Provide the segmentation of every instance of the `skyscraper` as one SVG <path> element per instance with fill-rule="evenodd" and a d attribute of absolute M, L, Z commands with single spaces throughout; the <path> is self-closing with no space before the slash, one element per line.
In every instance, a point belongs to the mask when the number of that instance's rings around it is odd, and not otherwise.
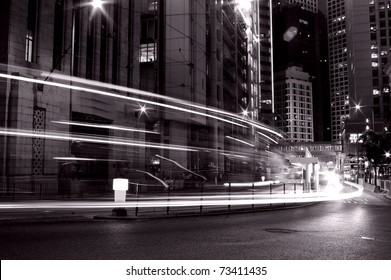
<path fill-rule="evenodd" d="M 390 29 L 391 10 L 389 1 L 341 0 L 328 1 L 329 50 L 330 54 L 330 73 L 332 105 L 332 133 L 334 141 L 339 141 L 345 119 L 350 118 L 349 122 L 352 123 L 352 119 L 368 120 L 369 127 L 376 130 L 381 130 L 382 119 L 390 110 L 390 93 L 389 80 L 383 67 L 387 62 L 390 49 Z"/>
<path fill-rule="evenodd" d="M 329 45 L 330 92 L 331 100 L 331 121 L 332 141 L 340 141 L 341 127 L 343 121 L 349 114 L 349 91 L 348 68 L 348 51 L 346 30 L 347 26 L 345 0 L 328 0 L 328 23 Z"/>
<path fill-rule="evenodd" d="M 272 13 L 272 0 L 259 0 L 259 20 L 257 25 L 259 37 L 258 39 L 259 43 L 259 69 L 258 73 L 259 77 L 259 91 L 260 93 L 259 98 L 260 120 L 266 123 L 273 123 L 274 103 L 273 68 L 273 61 L 272 57 L 273 53 L 273 43 L 272 20 L 273 22 Z"/>
<path fill-rule="evenodd" d="M 302 9 L 307 10 L 313 12 L 318 12 L 318 0 L 278 0 L 276 4 L 280 5 L 284 6 L 282 5 L 298 4 Z"/>
<path fill-rule="evenodd" d="M 273 26 L 274 52 L 274 68 L 276 72 L 284 71 L 291 66 L 297 66 L 301 67 L 303 71 L 309 74 L 309 78 L 312 84 L 312 99 L 314 107 L 314 113 L 313 117 L 314 127 L 314 141 L 330 141 L 330 107 L 324 104 L 330 104 L 328 62 L 327 29 L 327 24 L 325 16 L 319 11 L 315 12 L 304 9 L 297 4 L 274 5 L 274 22 Z M 277 119 L 281 116 L 276 116 Z"/>

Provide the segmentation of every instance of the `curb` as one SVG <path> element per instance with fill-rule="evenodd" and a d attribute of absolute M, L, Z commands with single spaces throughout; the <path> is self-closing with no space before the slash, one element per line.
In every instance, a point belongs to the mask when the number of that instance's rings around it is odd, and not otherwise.
<path fill-rule="evenodd" d="M 22 218 L 18 218 L 0 219 L 0 224 L 5 224 L 24 223 L 49 223 L 62 222 L 60 223 L 67 222 L 78 222 L 91 221 L 91 218 L 89 218 L 85 216 L 81 216 L 77 215 L 78 216 L 68 216 L 48 217 L 41 217 L 43 216 L 38 217 Z"/>

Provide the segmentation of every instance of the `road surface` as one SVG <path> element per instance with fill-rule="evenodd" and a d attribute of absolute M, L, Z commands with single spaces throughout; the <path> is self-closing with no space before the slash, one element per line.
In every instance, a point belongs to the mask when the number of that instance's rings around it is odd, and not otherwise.
<path fill-rule="evenodd" d="M 391 202 L 379 195 L 366 193 L 361 197 L 342 201 L 324 202 L 311 206 L 293 209 L 240 214 L 143 220 L 93 220 L 89 219 L 27 222 L 0 223 L 0 259 L 7 259 L 305 259 L 391 259 Z"/>

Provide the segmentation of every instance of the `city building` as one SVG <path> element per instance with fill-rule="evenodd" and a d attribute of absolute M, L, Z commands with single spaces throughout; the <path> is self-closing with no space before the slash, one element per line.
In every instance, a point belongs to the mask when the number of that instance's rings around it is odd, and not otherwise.
<path fill-rule="evenodd" d="M 357 122 L 362 123 L 362 131 L 366 127 L 368 119 L 369 128 L 381 131 L 383 120 L 390 110 L 390 92 L 389 79 L 384 68 L 387 63 L 390 49 L 390 40 L 388 16 L 391 14 L 389 1 L 366 1 L 362 0 L 354 1 L 346 0 L 344 1 L 328 1 L 328 8 L 330 67 L 330 73 L 332 104 L 332 132 L 334 141 L 339 141 L 342 130 L 348 128 L 344 124 L 345 118 L 351 118 L 347 123 Z"/>
<path fill-rule="evenodd" d="M 312 84 L 313 94 L 312 98 L 314 110 L 314 141 L 331 141 L 331 135 L 330 124 L 331 126 L 330 106 L 325 106 L 325 104 L 330 104 L 330 96 L 329 81 L 327 24 L 326 17 L 319 11 L 315 12 L 304 9 L 298 4 L 288 4 L 282 5 L 277 3 L 274 7 L 273 39 L 274 41 L 274 66 L 275 72 L 284 71 L 290 66 L 301 66 L 304 72 L 308 72 Z"/>
<path fill-rule="evenodd" d="M 297 4 L 304 10 L 310 11 L 316 13 L 318 12 L 318 0 L 279 0 L 274 2 L 276 3 L 274 4 L 281 6 L 289 5 L 287 6 L 289 6 L 293 4 Z"/>
<path fill-rule="evenodd" d="M 312 103 L 312 84 L 308 73 L 304 72 L 301 67 L 289 67 L 287 70 L 276 73 L 275 80 L 275 100 L 276 126 L 286 133 L 288 136 L 288 141 L 295 142 L 314 142 L 313 112 Z"/>
<path fill-rule="evenodd" d="M 272 23 L 273 19 L 272 8 L 272 0 L 258 0 L 259 7 L 259 20 L 257 25 L 258 29 L 259 53 L 259 69 L 258 73 L 259 77 L 259 103 L 260 115 L 259 120 L 268 124 L 273 124 L 274 102 L 274 85 L 273 74 L 274 70 L 273 61 L 273 31 Z M 255 5 L 258 1 L 254 1 Z"/>
<path fill-rule="evenodd" d="M 347 116 L 349 116 L 349 93 L 348 70 L 348 54 L 346 29 L 348 24 L 346 20 L 346 15 L 345 0 L 338 0 L 336 1 L 328 1 L 328 22 L 329 44 L 330 85 L 331 105 L 331 121 L 332 141 L 336 142 L 340 141 L 342 123 Z"/>
<path fill-rule="evenodd" d="M 390 93 L 389 78 L 386 73 L 385 65 L 387 64 L 390 45 L 389 23 L 390 5 L 389 1 L 366 1 L 362 0 L 354 1 L 348 0 L 344 1 L 328 1 L 328 8 L 329 12 L 330 72 L 332 103 L 332 132 L 334 141 L 339 141 L 342 133 L 345 137 L 345 143 L 350 140 L 350 131 L 357 134 L 357 128 L 350 129 L 349 126 L 360 126 L 361 133 L 368 127 L 378 132 L 383 130 L 384 117 L 390 112 Z"/>
<path fill-rule="evenodd" d="M 1 33 L 0 38 L 2 52 L 0 57 L 1 71 L 7 78 L 3 77 L 0 90 L 0 120 L 3 134 L 0 138 L 2 193 L 11 193 L 17 191 L 28 194 L 39 192 L 42 196 L 59 194 L 66 195 L 83 192 L 99 192 L 110 186 L 110 178 L 119 176 L 125 165 L 129 169 L 137 169 L 144 166 L 143 159 L 144 147 L 136 145 L 123 145 L 119 148 L 111 148 L 108 139 L 128 137 L 131 141 L 145 141 L 145 125 L 138 120 L 134 113 L 138 108 L 133 104 L 121 102 L 122 96 L 111 97 L 83 89 L 87 85 L 84 80 L 108 83 L 116 86 L 135 87 L 138 74 L 138 60 L 132 60 L 133 53 L 137 53 L 138 43 L 129 35 L 133 33 L 128 27 L 140 28 L 132 22 L 133 5 L 128 1 L 116 1 L 105 4 L 104 10 L 85 1 L 56 1 L 42 0 L 10 1 L 0 2 Z M 69 75 L 75 80 L 62 79 L 61 74 Z M 18 136 L 23 132 L 27 135 L 33 133 L 36 137 Z"/>

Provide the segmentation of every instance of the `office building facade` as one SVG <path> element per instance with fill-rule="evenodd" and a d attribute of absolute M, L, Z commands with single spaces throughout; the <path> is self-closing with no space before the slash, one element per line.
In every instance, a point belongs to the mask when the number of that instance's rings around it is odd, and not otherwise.
<path fill-rule="evenodd" d="M 270 1 L 263 8 L 253 1 L 249 1 L 250 9 L 234 1 L 192 1 L 174 0 L 105 2 L 102 8 L 91 7 L 91 1 L 49 0 L 1 1 L 1 45 L 5 51 L 0 54 L 4 74 L 1 90 L 2 154 L 1 160 L 2 190 L 9 194 L 12 187 L 29 188 L 32 193 L 73 195 L 110 189 L 113 177 L 125 177 L 134 182 L 151 179 L 143 171 L 174 182 L 174 187 L 183 187 L 183 169 L 173 167 L 173 161 L 184 168 L 212 180 L 224 172 L 239 173 L 253 168 L 251 163 L 228 155 L 243 150 L 240 143 L 248 139 L 255 143 L 254 132 L 249 129 L 238 128 L 208 115 L 209 111 L 195 113 L 190 109 L 170 110 L 169 101 L 180 99 L 192 109 L 191 104 L 214 107 L 253 120 L 261 119 L 262 92 L 268 95 L 266 105 L 272 105 L 271 52 L 268 17 L 259 17 L 258 13 L 261 9 L 270 11 Z M 258 58 L 263 54 L 261 47 L 265 48 L 266 54 L 263 61 Z M 262 41 L 259 33 L 262 28 L 266 40 Z M 262 67 L 269 81 L 259 74 Z M 133 89 L 143 89 L 142 95 Z M 188 147 L 198 147 L 196 152 Z"/>
<path fill-rule="evenodd" d="M 287 70 L 276 73 L 275 90 L 276 97 L 275 104 L 276 115 L 280 117 L 276 119 L 276 126 L 286 133 L 288 136 L 288 141 L 295 142 L 314 142 L 314 132 L 312 92 L 312 85 L 309 74 L 303 71 L 303 69 L 299 67 L 289 67 Z"/>

